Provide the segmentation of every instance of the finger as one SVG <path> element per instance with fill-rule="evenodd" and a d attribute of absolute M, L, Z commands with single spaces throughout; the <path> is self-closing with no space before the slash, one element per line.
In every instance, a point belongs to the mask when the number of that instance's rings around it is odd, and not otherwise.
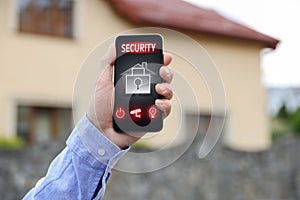
<path fill-rule="evenodd" d="M 173 73 L 171 69 L 168 67 L 165 66 L 161 67 L 159 72 L 161 77 L 164 81 L 164 82 L 169 83 L 172 81 L 173 77 Z"/>
<path fill-rule="evenodd" d="M 157 93 L 163 96 L 165 97 L 163 98 L 170 100 L 173 96 L 173 92 L 170 86 L 170 84 L 166 83 L 159 83 L 161 84 L 157 84 L 155 87 Z"/>
<path fill-rule="evenodd" d="M 171 111 L 171 104 L 169 100 L 165 99 L 156 99 L 155 102 L 156 107 L 163 112 L 164 116 L 165 119 L 168 115 L 169 117 L 169 115 Z"/>
<path fill-rule="evenodd" d="M 172 54 L 168 53 L 164 53 L 164 66 L 166 66 L 170 64 L 173 58 L 172 59 Z"/>

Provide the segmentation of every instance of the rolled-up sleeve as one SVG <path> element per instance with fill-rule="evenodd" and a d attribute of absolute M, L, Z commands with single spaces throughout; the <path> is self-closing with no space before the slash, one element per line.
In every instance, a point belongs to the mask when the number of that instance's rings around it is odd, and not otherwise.
<path fill-rule="evenodd" d="M 129 149 L 122 150 L 103 135 L 85 116 L 75 127 L 67 141 L 67 145 L 65 148 L 52 162 L 45 177 L 39 180 L 34 188 L 31 189 L 23 199 L 100 199 L 103 197 L 107 182 L 111 172 L 111 170 L 119 158 L 123 156 Z"/>

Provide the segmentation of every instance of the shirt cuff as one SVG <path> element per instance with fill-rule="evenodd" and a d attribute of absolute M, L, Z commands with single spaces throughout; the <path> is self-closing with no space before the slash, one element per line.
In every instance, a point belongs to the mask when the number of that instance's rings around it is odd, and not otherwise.
<path fill-rule="evenodd" d="M 67 141 L 67 144 L 70 149 L 80 157 L 91 164 L 91 165 L 95 167 L 99 167 L 99 165 L 103 166 L 104 165 L 112 168 L 121 157 L 129 151 L 129 148 L 122 150 L 101 133 L 88 119 L 85 115 L 84 118 L 80 120 L 74 129 Z"/>

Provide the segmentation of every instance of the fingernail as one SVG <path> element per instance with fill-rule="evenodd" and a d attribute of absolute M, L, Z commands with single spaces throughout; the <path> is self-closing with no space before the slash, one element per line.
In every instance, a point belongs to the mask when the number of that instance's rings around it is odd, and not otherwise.
<path fill-rule="evenodd" d="M 166 86 L 162 85 L 161 84 L 160 89 L 163 93 L 166 92 L 166 88 L 167 90 Z"/>
<path fill-rule="evenodd" d="M 168 78 L 169 77 L 170 77 L 171 74 L 169 69 L 166 67 L 164 67 L 164 70 Z"/>
<path fill-rule="evenodd" d="M 161 100 L 157 99 L 155 103 L 159 106 L 162 106 L 163 102 Z"/>

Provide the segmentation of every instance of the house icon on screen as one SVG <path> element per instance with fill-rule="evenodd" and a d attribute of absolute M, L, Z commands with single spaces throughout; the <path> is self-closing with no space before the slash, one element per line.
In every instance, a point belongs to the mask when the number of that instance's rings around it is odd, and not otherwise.
<path fill-rule="evenodd" d="M 147 62 L 142 62 L 141 64 L 139 63 L 130 68 L 120 75 L 125 76 L 125 93 L 128 94 L 150 94 L 151 76 L 151 75 L 155 75 L 155 73 L 149 69 L 148 70 Z"/>

